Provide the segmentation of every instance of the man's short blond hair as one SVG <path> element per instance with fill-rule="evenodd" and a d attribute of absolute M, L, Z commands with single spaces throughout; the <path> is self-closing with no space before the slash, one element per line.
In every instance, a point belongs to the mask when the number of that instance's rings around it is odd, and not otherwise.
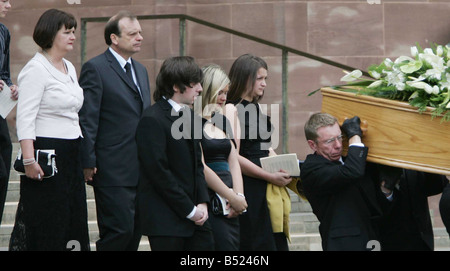
<path fill-rule="evenodd" d="M 311 140 L 316 141 L 319 136 L 317 133 L 317 130 L 322 127 L 331 126 L 338 122 L 338 120 L 333 116 L 327 113 L 314 113 L 305 124 L 304 129 L 305 135 L 307 140 Z"/>

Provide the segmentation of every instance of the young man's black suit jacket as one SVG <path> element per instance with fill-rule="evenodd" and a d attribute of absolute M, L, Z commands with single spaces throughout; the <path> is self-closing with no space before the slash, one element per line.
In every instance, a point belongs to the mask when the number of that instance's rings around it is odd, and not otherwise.
<path fill-rule="evenodd" d="M 319 230 L 321 235 L 323 250 L 366 250 L 368 240 L 377 240 L 376 228 L 373 220 L 382 214 L 377 199 L 379 189 L 376 189 L 374 180 L 371 176 L 376 175 L 368 165 L 366 168 L 366 159 L 369 148 L 352 146 L 348 151 L 348 155 L 344 160 L 345 164 L 330 161 L 320 155 L 314 154 L 308 155 L 301 168 L 301 180 L 305 194 L 312 207 L 313 211 L 320 222 Z"/>
<path fill-rule="evenodd" d="M 138 127 L 136 135 L 140 165 L 140 179 L 138 187 L 138 205 L 143 235 L 152 236 L 188 237 L 193 234 L 197 226 L 190 220 L 186 218 L 197 204 L 209 202 L 207 187 L 203 171 L 201 157 L 200 140 L 179 138 L 180 121 L 188 118 L 172 115 L 172 107 L 165 99 L 161 99 L 145 111 Z M 193 111 L 185 108 L 184 113 L 190 115 L 191 125 L 193 120 Z M 209 227 L 207 221 L 202 227 Z M 201 119 L 197 119 L 200 123 L 201 130 Z"/>

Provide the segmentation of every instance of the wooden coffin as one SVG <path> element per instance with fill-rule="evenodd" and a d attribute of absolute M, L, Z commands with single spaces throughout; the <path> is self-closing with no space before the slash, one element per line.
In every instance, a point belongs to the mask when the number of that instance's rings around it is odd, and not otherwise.
<path fill-rule="evenodd" d="M 409 105 L 408 103 L 345 92 L 326 87 L 320 90 L 323 96 L 322 111 L 337 117 L 341 125 L 345 118 L 350 118 L 358 115 L 362 121 L 367 121 L 367 129 L 364 133 L 363 142 L 369 148 L 368 161 L 386 165 L 445 175 L 450 175 L 450 122 L 441 121 L 440 117 L 432 118 L 430 112 L 418 113 L 416 108 Z"/>

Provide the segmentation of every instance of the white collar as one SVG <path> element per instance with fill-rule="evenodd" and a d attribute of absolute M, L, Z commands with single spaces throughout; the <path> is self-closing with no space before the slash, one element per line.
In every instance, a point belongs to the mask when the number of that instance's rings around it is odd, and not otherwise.
<path fill-rule="evenodd" d="M 120 66 L 125 70 L 125 68 L 124 68 L 126 63 L 130 63 L 131 67 L 132 65 L 131 57 L 126 60 L 119 54 L 113 49 L 110 46 L 109 49 L 110 51 L 117 60 L 118 61 Z"/>
<path fill-rule="evenodd" d="M 70 75 L 69 66 L 70 65 L 67 65 L 66 61 L 63 57 L 63 61 L 67 68 L 67 74 L 65 74 L 60 71 L 54 67 L 54 66 L 44 54 L 40 52 L 36 52 L 35 56 L 33 58 L 41 63 L 53 77 L 60 81 L 64 83 L 68 83 L 73 82 L 73 80 Z"/>
<path fill-rule="evenodd" d="M 168 100 L 164 97 L 169 103 L 173 108 L 176 111 L 174 112 L 178 112 L 184 108 L 185 107 L 179 104 L 173 100 L 172 99 L 168 99 Z"/>

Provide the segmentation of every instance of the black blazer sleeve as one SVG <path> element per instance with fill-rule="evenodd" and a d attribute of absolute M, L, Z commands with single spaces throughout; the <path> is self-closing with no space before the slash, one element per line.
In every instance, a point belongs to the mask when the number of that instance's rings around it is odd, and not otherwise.
<path fill-rule="evenodd" d="M 91 168 L 96 167 L 96 161 L 95 146 L 100 116 L 100 112 L 103 92 L 102 79 L 100 73 L 91 62 L 87 62 L 82 67 L 80 75 L 79 83 L 84 92 L 84 102 L 79 114 L 83 136 L 82 145 L 82 157 L 83 155 L 82 164 L 83 168 Z"/>
<path fill-rule="evenodd" d="M 177 159 L 183 160 L 181 156 L 176 158 L 176 154 L 170 155 L 172 151 L 168 149 L 168 144 L 173 143 L 170 141 L 171 133 L 170 127 L 167 127 L 167 123 L 164 123 L 165 116 L 144 116 L 141 120 L 138 126 L 136 136 L 137 144 L 139 151 L 139 159 L 141 163 L 141 173 L 144 175 L 142 179 L 149 182 L 154 188 L 156 192 L 177 215 L 184 218 L 192 211 L 195 205 L 189 196 L 180 185 L 180 180 L 174 174 L 169 163 L 178 163 Z"/>
<path fill-rule="evenodd" d="M 302 167 L 301 176 L 303 187 L 306 193 L 311 194 L 325 194 L 332 193 L 348 185 L 353 183 L 364 175 L 366 164 L 366 159 L 368 151 L 368 147 L 362 147 L 350 146 L 348 152 L 347 157 L 343 166 L 340 162 L 332 162 L 319 155 L 313 154 L 308 156 Z"/>

